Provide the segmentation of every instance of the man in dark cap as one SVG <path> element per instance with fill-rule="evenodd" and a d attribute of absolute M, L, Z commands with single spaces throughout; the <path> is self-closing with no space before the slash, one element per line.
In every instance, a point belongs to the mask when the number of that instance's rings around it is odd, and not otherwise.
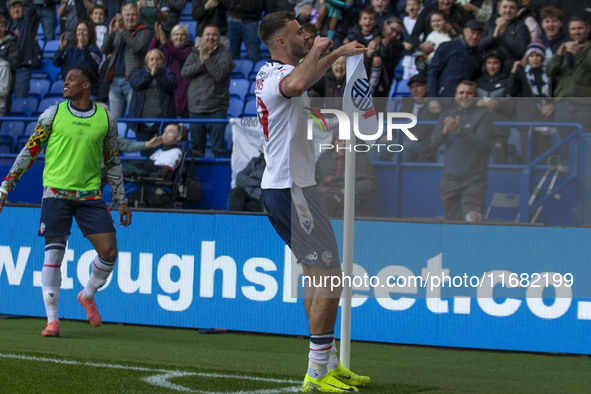
<path fill-rule="evenodd" d="M 453 97 L 458 83 L 463 80 L 477 80 L 481 72 L 481 53 L 478 49 L 478 45 L 482 37 L 483 27 L 481 23 L 474 19 L 467 22 L 463 30 L 462 37 L 458 40 L 449 41 L 441 44 L 436 51 L 429 67 L 427 75 L 427 80 L 429 87 L 429 97 Z M 437 112 L 441 111 L 441 105 L 438 100 L 434 100 L 429 103 L 432 111 Z"/>

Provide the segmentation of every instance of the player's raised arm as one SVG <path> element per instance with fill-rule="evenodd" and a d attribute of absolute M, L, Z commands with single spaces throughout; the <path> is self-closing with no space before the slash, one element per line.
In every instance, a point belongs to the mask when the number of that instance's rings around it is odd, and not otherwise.
<path fill-rule="evenodd" d="M 273 60 L 296 67 L 281 83 L 281 93 L 287 97 L 298 97 L 319 80 L 339 57 L 363 53 L 367 49 L 361 44 L 354 42 L 344 45 L 333 51 L 329 52 L 333 45 L 333 41 L 325 37 L 316 37 L 312 45 L 310 45 L 311 36 L 304 32 L 293 13 L 285 11 L 280 11 L 265 17 L 259 26 L 259 36 L 269 49 Z"/>
<path fill-rule="evenodd" d="M 298 96 L 315 84 L 328 70 L 337 59 L 342 56 L 348 56 L 365 52 L 367 47 L 357 42 L 351 42 L 342 46 L 322 57 L 322 55 L 331 49 L 333 42 L 329 39 L 325 37 L 316 37 L 313 45 L 309 52 L 303 60 L 285 80 L 282 85 L 282 93 L 287 96 Z"/>

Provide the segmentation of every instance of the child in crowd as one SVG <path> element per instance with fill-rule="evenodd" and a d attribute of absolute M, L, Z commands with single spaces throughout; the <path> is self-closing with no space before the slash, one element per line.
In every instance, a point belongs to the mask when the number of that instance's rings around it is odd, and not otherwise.
<path fill-rule="evenodd" d="M 99 5 L 95 5 L 90 14 L 90 19 L 94 25 L 96 34 L 96 43 L 99 48 L 101 48 L 105 34 L 106 34 L 108 29 L 104 22 L 105 22 L 105 9 Z"/>
<path fill-rule="evenodd" d="M 440 11 L 435 11 L 430 14 L 429 20 L 432 31 L 426 38 L 424 42 L 419 45 L 419 49 L 427 56 L 425 60 L 426 64 L 430 64 L 432 58 L 436 50 L 441 43 L 449 41 L 452 39 L 450 32 L 455 36 L 453 26 L 449 23 L 445 14 Z"/>
<path fill-rule="evenodd" d="M 334 40 L 336 33 L 336 29 L 339 22 L 342 18 L 342 11 L 350 8 L 353 3 L 353 0 L 347 0 L 343 1 L 339 0 L 320 0 L 321 5 L 319 11 L 318 17 L 316 23 L 317 30 L 321 30 L 323 25 L 324 19 L 327 15 L 329 18 L 329 29 L 327 35 L 328 39 Z"/>
<path fill-rule="evenodd" d="M 379 49 L 380 39 L 380 30 L 377 24 L 376 12 L 369 7 L 362 10 L 359 15 L 358 24 L 351 28 L 344 41 L 346 43 L 356 41 L 367 46 L 368 51 L 365 57 L 365 63 L 366 69 L 370 68 L 369 76 L 370 74 L 370 88 L 373 93 L 380 80 L 382 65 L 382 59 L 377 53 Z"/>
<path fill-rule="evenodd" d="M 515 61 L 512 68 L 508 83 L 508 89 L 512 97 L 534 97 L 539 99 L 517 100 L 517 110 L 520 117 L 529 121 L 552 121 L 555 107 L 550 98 L 552 94 L 552 81 L 545 71 L 544 60 L 546 49 L 541 40 L 534 40 L 528 45 L 524 58 L 525 65 L 520 61 Z M 553 131 L 547 127 L 534 127 L 532 135 L 533 141 L 533 158 L 537 157 L 548 149 L 551 145 L 550 133 Z M 520 128 L 521 137 L 522 161 L 527 162 L 528 131 Z"/>
<path fill-rule="evenodd" d="M 403 79 L 407 79 L 417 74 L 418 72 L 415 63 L 415 58 L 412 54 L 413 50 L 413 46 L 410 42 L 410 37 L 422 8 L 422 4 L 420 0 L 407 0 L 405 10 L 406 15 L 403 19 L 404 32 L 403 37 L 403 44 L 404 48 L 408 53 L 403 57 L 402 64 L 404 69 L 403 74 Z"/>

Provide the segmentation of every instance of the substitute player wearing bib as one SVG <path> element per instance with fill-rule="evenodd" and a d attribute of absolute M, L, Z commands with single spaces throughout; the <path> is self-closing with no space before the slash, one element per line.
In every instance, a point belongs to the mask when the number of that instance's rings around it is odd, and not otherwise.
<path fill-rule="evenodd" d="M 327 214 L 315 185 L 315 158 L 313 141 L 307 140 L 306 119 L 302 113 L 305 107 L 309 107 L 309 99 L 306 91 L 321 78 L 334 62 L 340 57 L 364 52 L 366 47 L 357 43 L 350 43 L 326 54 L 332 48 L 332 41 L 324 37 L 316 37 L 310 49 L 308 34 L 303 31 L 294 14 L 285 10 L 265 16 L 259 27 L 259 36 L 269 49 L 272 57 L 258 72 L 256 80 L 257 113 L 264 142 L 264 153 L 266 165 L 261 184 L 263 201 L 270 221 L 280 236 L 290 247 L 307 276 L 320 279 L 316 283 L 332 283 L 329 278 L 342 275 L 336 240 Z M 305 307 L 309 322 L 310 336 L 309 367 L 302 386 L 302 391 L 341 392 L 358 391 L 356 387 L 369 383 L 369 377 L 356 375 L 339 364 L 334 341 L 334 330 L 341 288 L 333 289 L 321 286 L 305 288 Z"/>
<path fill-rule="evenodd" d="M 0 212 L 4 206 L 8 194 L 34 162 L 43 148 L 46 146 L 41 219 L 38 235 L 45 237 L 45 255 L 42 273 L 42 290 L 48 323 L 41 336 L 56 337 L 60 335 L 60 325 L 58 317 L 58 305 L 61 282 L 61 267 L 73 216 L 84 236 L 90 240 L 97 252 L 92 264 L 90 279 L 83 290 L 78 295 L 78 301 L 85 308 L 89 322 L 96 328 L 103 323 L 93 298 L 99 288 L 104 285 L 114 266 L 117 256 L 117 247 L 113 220 L 101 196 L 101 159 L 103 157 L 108 180 L 113 194 L 119 203 L 120 223 L 126 227 L 131 223 L 131 215 L 125 196 L 121 166 L 118 152 L 116 120 L 107 111 L 90 100 L 90 92 L 96 81 L 96 75 L 88 68 L 72 68 L 64 79 L 63 96 L 67 100 L 46 110 L 40 117 L 37 125 L 27 144 L 19 154 L 0 188 Z"/>

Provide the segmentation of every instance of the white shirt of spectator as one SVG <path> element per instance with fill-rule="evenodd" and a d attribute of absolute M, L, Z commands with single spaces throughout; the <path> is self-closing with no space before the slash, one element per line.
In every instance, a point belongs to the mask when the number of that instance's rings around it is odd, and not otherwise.
<path fill-rule="evenodd" d="M 165 167 L 172 171 L 178 166 L 182 155 L 182 152 L 180 148 L 174 148 L 166 150 L 159 149 L 150 156 L 150 159 L 153 160 L 155 165 Z"/>
<path fill-rule="evenodd" d="M 259 129 L 263 138 L 263 142 L 266 165 L 261 184 L 262 189 L 282 189 L 291 188 L 293 183 L 301 188 L 315 185 L 315 163 L 314 140 L 307 140 L 307 119 L 304 113 L 310 102 L 307 92 L 298 97 L 288 98 L 281 93 L 281 84 L 295 67 L 276 61 L 269 60 L 260 70 L 257 75 L 255 89 L 257 100 L 257 114 L 259 122 Z"/>

